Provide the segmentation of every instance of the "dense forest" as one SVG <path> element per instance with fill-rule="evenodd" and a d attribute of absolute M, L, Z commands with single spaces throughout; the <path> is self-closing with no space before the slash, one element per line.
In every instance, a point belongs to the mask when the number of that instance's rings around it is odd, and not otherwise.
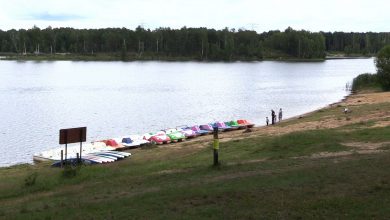
<path fill-rule="evenodd" d="M 326 51 L 343 52 L 346 54 L 357 54 L 368 55 L 375 54 L 385 46 L 390 43 L 390 32 L 382 33 L 375 33 L 371 32 L 363 33 L 352 33 L 336 32 L 332 33 L 328 32 L 323 34 L 325 38 Z"/>
<path fill-rule="evenodd" d="M 180 29 L 160 28 L 153 30 L 138 27 L 134 30 L 122 28 L 89 29 L 55 28 L 50 27 L 43 29 L 35 27 L 27 30 L 23 29 L 17 30 L 0 31 L 0 53 L 4 54 L 21 56 L 26 55 L 61 55 L 74 54 L 92 56 L 99 54 L 107 54 L 122 60 L 138 59 L 183 58 L 201 60 L 258 60 L 266 58 L 276 59 L 280 58 L 319 59 L 324 58 L 328 52 L 341 52 L 347 54 L 369 55 L 377 53 L 383 46 L 390 43 L 390 33 L 349 33 L 337 32 L 331 33 L 320 32 L 315 33 L 303 30 L 298 31 L 289 27 L 284 31 L 271 31 L 262 33 L 246 30 L 225 29 L 221 30 L 202 28 L 190 28 L 184 27 Z"/>

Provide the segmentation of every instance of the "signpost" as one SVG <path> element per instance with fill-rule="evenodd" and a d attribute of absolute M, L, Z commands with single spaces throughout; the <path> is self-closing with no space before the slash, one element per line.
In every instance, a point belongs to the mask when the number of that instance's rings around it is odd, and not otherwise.
<path fill-rule="evenodd" d="M 213 130 L 213 134 L 214 138 L 213 145 L 214 163 L 213 166 L 218 166 L 219 164 L 218 156 L 219 146 L 218 129 L 218 127 L 214 127 Z"/>
<path fill-rule="evenodd" d="M 85 142 L 86 140 L 86 132 L 87 128 L 85 127 L 81 127 L 77 128 L 62 129 L 58 132 L 60 133 L 59 138 L 59 144 L 65 144 L 65 162 L 67 159 L 67 144 L 71 143 L 75 143 L 80 142 L 80 151 L 79 158 L 80 158 L 79 162 L 81 161 L 82 149 L 82 142 Z"/>

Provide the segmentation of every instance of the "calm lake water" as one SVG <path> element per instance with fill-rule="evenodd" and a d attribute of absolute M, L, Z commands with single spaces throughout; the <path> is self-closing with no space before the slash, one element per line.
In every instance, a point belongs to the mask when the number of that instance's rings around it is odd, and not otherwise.
<path fill-rule="evenodd" d="M 175 62 L 73 62 L 69 61 L 37 62 L 0 61 L 0 167 L 19 163 L 32 162 L 32 154 L 58 146 L 59 129 L 73 127 L 88 126 L 87 137 L 88 141 L 100 139 L 147 132 L 185 124 L 189 125 L 206 123 L 218 120 L 226 120 L 244 118 L 252 121 L 259 125 L 265 124 L 265 117 L 270 115 L 270 110 L 283 108 L 285 118 L 311 111 L 340 100 L 346 95 L 345 85 L 360 73 L 375 72 L 373 59 L 353 59 L 349 60 L 328 60 L 324 62 L 276 62 L 272 61 L 221 63 Z"/>

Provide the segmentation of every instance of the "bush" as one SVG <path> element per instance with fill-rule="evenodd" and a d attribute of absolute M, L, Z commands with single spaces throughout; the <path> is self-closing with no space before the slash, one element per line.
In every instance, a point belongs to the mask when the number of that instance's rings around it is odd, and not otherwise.
<path fill-rule="evenodd" d="M 387 45 L 380 50 L 376 59 L 375 58 L 375 62 L 377 69 L 379 82 L 382 87 L 385 91 L 389 91 L 390 89 L 390 45 Z"/>
<path fill-rule="evenodd" d="M 27 187 L 35 185 L 38 174 L 39 173 L 35 172 L 27 176 L 24 180 L 24 185 Z"/>
<path fill-rule="evenodd" d="M 360 75 L 353 79 L 352 86 L 352 91 L 357 91 L 373 89 L 378 89 L 381 87 L 379 83 L 378 76 L 377 74 L 363 73 L 365 74 L 360 74 Z"/>

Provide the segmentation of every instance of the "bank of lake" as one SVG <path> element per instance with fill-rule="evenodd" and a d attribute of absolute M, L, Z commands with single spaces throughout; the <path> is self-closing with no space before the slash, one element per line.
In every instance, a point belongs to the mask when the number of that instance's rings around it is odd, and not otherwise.
<path fill-rule="evenodd" d="M 255 128 L 252 132 L 246 133 L 239 131 L 221 134 L 220 157 L 221 165 L 217 167 L 212 166 L 211 136 L 178 144 L 158 147 L 154 146 L 133 150 L 133 157 L 113 164 L 81 167 L 74 172 L 74 176 L 66 175 L 66 171 L 55 168 L 49 168 L 49 164 L 21 165 L 0 169 L 0 219 L 89 219 L 120 219 L 124 218 L 143 219 L 197 219 L 201 218 L 214 219 L 301 218 L 386 219 L 390 217 L 390 175 L 388 171 L 390 167 L 390 101 L 390 93 L 358 93 L 350 96 L 341 102 L 302 116 L 281 122 L 274 126 Z M 344 113 L 345 106 L 349 109 L 349 113 Z"/>

